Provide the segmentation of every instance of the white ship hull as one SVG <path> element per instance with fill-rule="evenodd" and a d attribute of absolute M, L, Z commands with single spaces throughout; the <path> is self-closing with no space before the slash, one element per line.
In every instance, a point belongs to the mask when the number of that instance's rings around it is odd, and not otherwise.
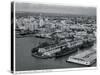
<path fill-rule="evenodd" d="M 92 65 L 95 61 L 96 63 L 96 51 L 92 50 L 94 51 L 91 50 L 87 50 L 89 51 L 85 51 L 77 54 L 73 56 L 70 56 L 67 61 L 69 62 L 78 63 L 76 64 L 88 65 L 86 66 Z"/>

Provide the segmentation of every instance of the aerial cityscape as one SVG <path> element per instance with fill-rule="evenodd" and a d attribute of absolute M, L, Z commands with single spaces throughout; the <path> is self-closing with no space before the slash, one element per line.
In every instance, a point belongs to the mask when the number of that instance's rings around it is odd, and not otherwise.
<path fill-rule="evenodd" d="M 16 69 L 17 71 L 32 70 L 52 69 L 64 68 L 68 68 L 91 67 L 96 67 L 96 27 L 96 13 L 91 15 L 85 15 L 88 13 L 81 15 L 83 14 L 79 14 L 80 11 L 78 11 L 78 14 L 66 14 L 59 13 L 48 11 L 47 13 L 45 12 L 33 12 L 34 10 L 30 12 L 25 12 L 26 10 L 24 12 L 22 11 L 18 12 L 18 7 L 16 3 L 16 10 L 17 8 L 15 15 L 15 24 L 16 28 L 15 31 L 16 44 L 15 42 L 16 48 Z M 55 9 L 49 6 L 48 5 L 48 9 L 53 9 L 53 10 Z M 76 7 L 77 10 L 81 9 L 81 7 L 79 8 Z M 86 11 L 87 10 L 86 6 L 85 8 L 84 6 L 84 11 L 86 7 Z M 55 10 L 59 8 L 56 7 Z M 44 8 L 46 5 L 43 6 L 43 7 Z M 37 6 L 32 5 L 35 7 Z M 25 5 L 23 2 L 24 5 L 23 8 Z M 90 8 L 91 10 L 93 9 L 91 8 Z M 41 11 L 43 11 L 42 8 Z M 72 12 L 74 13 L 76 11 Z M 95 9 L 97 8 L 92 8 Z M 45 10 L 47 10 L 46 8 Z M 88 9 L 89 11 L 89 8 Z"/>

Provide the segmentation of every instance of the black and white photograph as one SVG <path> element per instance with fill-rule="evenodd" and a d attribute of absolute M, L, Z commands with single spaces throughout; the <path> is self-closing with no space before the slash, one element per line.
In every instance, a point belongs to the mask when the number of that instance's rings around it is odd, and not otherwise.
<path fill-rule="evenodd" d="M 62 69 L 84 68 L 92 67 L 96 67 L 97 65 L 97 51 L 96 47 L 97 43 L 96 39 L 97 35 L 96 29 L 97 29 L 96 11 L 96 7 L 88 7 L 76 6 L 58 5 L 42 4 L 38 4 L 30 2 L 31 3 L 25 2 L 12 2 L 12 7 L 11 11 L 12 15 L 11 19 L 12 35 L 13 40 L 12 41 L 12 46 L 13 44 L 12 51 L 12 60 L 13 58 L 12 64 L 12 72 L 14 68 L 15 71 L 26 71 L 43 70 Z"/>

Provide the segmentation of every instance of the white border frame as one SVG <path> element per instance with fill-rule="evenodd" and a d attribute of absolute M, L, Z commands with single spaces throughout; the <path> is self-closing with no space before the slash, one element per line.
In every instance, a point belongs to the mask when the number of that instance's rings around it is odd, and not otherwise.
<path fill-rule="evenodd" d="M 16 51 L 15 46 L 15 37 L 16 39 L 15 30 L 15 1 L 13 4 L 14 9 L 13 14 L 14 18 L 14 22 L 13 26 L 14 24 L 13 28 L 14 27 L 13 31 L 14 29 L 13 33 L 14 31 L 13 35 L 14 35 L 13 39 L 14 37 L 13 43 L 14 41 L 14 50 L 13 54 L 14 52 L 14 56 L 13 63 L 14 63 L 13 68 L 13 73 L 16 74 L 16 68 L 15 61 L 16 63 L 15 59 L 16 61 L 15 55 L 16 57 L 15 53 L 16 55 L 15 51 L 16 53 L 15 49 Z"/>

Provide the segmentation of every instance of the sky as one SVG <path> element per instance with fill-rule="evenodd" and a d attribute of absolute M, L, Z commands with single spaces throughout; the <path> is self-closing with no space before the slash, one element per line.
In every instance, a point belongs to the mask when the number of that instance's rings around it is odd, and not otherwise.
<path fill-rule="evenodd" d="M 81 15 L 91 15 L 96 16 L 96 8 L 94 7 L 80 7 L 66 6 L 59 6 L 55 5 L 57 6 L 53 5 L 41 4 L 25 3 L 16 3 L 15 7 L 15 11 L 18 12 L 26 12 L 35 13 L 33 12 L 37 13 L 35 12 L 49 13 L 54 13 L 67 14 Z"/>

